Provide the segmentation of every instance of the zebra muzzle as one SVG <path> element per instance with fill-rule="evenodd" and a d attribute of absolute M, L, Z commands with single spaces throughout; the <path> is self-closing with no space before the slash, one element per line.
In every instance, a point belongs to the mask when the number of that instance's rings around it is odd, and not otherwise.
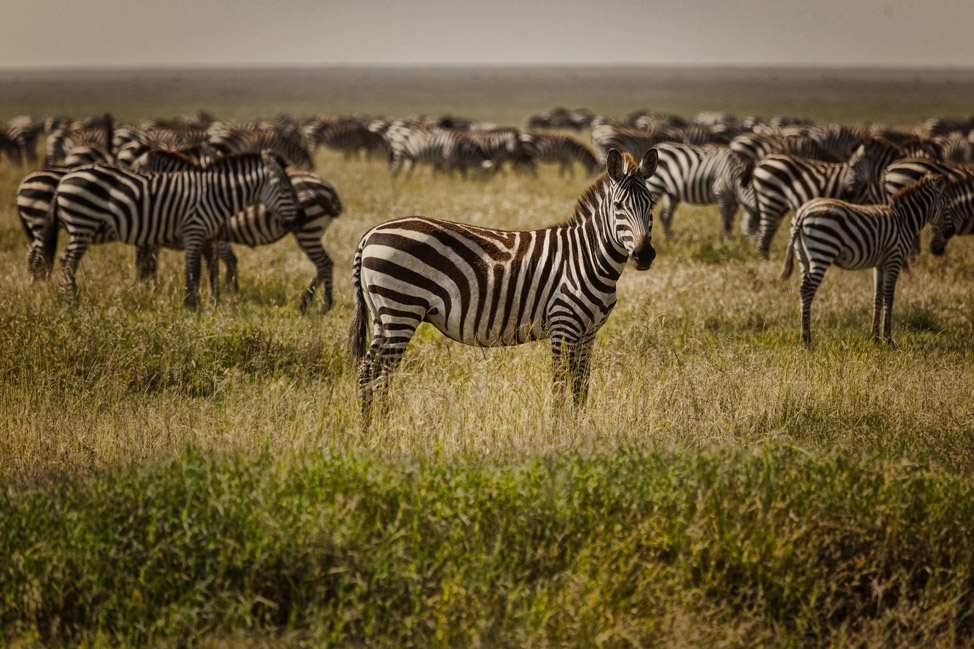
<path fill-rule="evenodd" d="M 635 247 L 630 254 L 630 258 L 634 267 L 638 270 L 645 270 L 649 268 L 655 258 L 656 253 L 649 239 L 645 239 L 640 244 Z"/>

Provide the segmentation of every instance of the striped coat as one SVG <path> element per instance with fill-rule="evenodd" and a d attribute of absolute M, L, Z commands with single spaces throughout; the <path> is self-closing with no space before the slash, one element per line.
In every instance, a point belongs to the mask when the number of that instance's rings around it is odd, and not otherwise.
<path fill-rule="evenodd" d="M 61 179 L 40 240 L 34 242 L 29 258 L 31 265 L 53 256 L 61 224 L 68 232 L 70 240 L 61 258 L 64 284 L 72 293 L 76 291 L 75 273 L 79 262 L 89 246 L 101 237 L 104 241 L 119 241 L 139 246 L 163 246 L 186 250 L 186 304 L 197 305 L 201 255 L 212 255 L 214 235 L 229 217 L 257 201 L 263 202 L 269 210 L 291 223 L 300 219 L 295 192 L 278 158 L 266 152 L 228 157 L 206 169 L 170 174 L 143 174 L 105 165 L 94 165 L 70 172 Z M 215 265 L 211 263 L 211 283 L 215 283 Z"/>
<path fill-rule="evenodd" d="M 802 274 L 801 289 L 801 340 L 807 344 L 811 342 L 810 325 L 810 305 L 825 273 L 831 265 L 850 270 L 874 269 L 875 294 L 872 333 L 874 337 L 884 339 L 891 344 L 891 313 L 896 281 L 914 240 L 922 227 L 929 221 L 937 228 L 944 227 L 944 190 L 947 184 L 943 177 L 930 175 L 894 196 L 888 205 L 855 205 L 835 199 L 815 199 L 804 204 L 796 214 L 781 276 L 785 280 L 792 272 L 794 256 L 798 256 Z"/>
<path fill-rule="evenodd" d="M 563 390 L 570 382 L 576 405 L 583 405 L 587 391 L 589 358 L 596 333 L 614 309 L 617 283 L 628 258 L 638 270 L 648 268 L 656 255 L 651 244 L 653 198 L 645 184 L 656 168 L 656 151 L 648 151 L 638 166 L 630 157 L 613 150 L 607 157 L 607 172 L 597 179 L 578 200 L 572 221 L 566 225 L 526 232 L 496 230 L 420 217 L 409 217 L 378 225 L 364 235 L 354 255 L 354 315 L 348 335 L 353 357 L 362 359 L 359 374 L 364 425 L 370 421 L 374 398 L 383 394 L 390 372 L 396 367 L 417 327 L 425 320 L 453 340 L 476 346 L 512 345 L 545 338 L 551 341 L 556 386 Z M 372 316 L 372 341 L 367 348 L 367 312 Z"/>

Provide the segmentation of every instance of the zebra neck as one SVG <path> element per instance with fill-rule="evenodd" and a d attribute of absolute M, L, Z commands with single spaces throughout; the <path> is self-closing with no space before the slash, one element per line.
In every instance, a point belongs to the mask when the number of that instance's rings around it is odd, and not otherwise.
<path fill-rule="evenodd" d="M 228 214 L 234 214 L 256 203 L 259 197 L 258 191 L 263 179 L 262 175 L 253 169 L 238 169 L 226 171 L 202 171 L 201 183 L 205 188 L 210 202 L 226 210 Z"/>
<path fill-rule="evenodd" d="M 609 287 L 613 287 L 619 279 L 628 259 L 628 252 L 617 242 L 607 218 L 600 209 L 597 214 L 568 226 L 570 255 L 578 260 L 578 265 L 590 279 L 597 279 L 604 285 L 602 292 L 607 294 Z"/>

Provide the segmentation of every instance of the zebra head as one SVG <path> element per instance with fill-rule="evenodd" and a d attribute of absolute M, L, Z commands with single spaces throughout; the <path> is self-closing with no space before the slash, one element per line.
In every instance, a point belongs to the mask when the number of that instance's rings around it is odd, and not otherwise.
<path fill-rule="evenodd" d="M 647 270 L 655 258 L 655 251 L 652 246 L 652 212 L 654 200 L 646 182 L 655 172 L 658 160 L 657 150 L 653 148 L 646 151 L 637 168 L 632 157 L 613 148 L 609 151 L 606 161 L 607 174 L 611 182 L 607 198 L 610 218 L 614 226 L 614 233 L 617 244 L 627 252 L 634 267 L 638 270 Z"/>
<path fill-rule="evenodd" d="M 933 212 L 929 221 L 931 225 L 930 250 L 933 255 L 938 256 L 944 255 L 947 241 L 954 236 L 957 232 L 958 217 L 949 206 L 954 204 L 957 192 L 955 188 L 963 188 L 962 183 L 948 185 L 943 176 L 935 176 L 935 187 L 939 187 L 939 199 L 934 201 Z"/>
<path fill-rule="evenodd" d="M 267 175 L 266 181 L 262 184 L 259 195 L 259 200 L 265 207 L 269 213 L 277 218 L 286 229 L 293 229 L 304 220 L 303 210 L 300 205 L 294 188 L 289 177 L 285 171 L 283 161 L 274 153 L 266 149 L 261 152 L 261 156 Z"/>

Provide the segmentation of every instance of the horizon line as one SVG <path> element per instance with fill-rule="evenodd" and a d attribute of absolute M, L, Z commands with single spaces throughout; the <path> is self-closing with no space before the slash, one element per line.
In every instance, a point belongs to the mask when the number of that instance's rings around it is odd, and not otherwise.
<path fill-rule="evenodd" d="M 0 74 L 21 73 L 132 72 L 182 72 L 203 71 L 207 72 L 280 71 L 333 71 L 370 69 L 387 71 L 400 70 L 420 71 L 479 70 L 501 71 L 536 70 L 599 70 L 716 71 L 732 70 L 747 71 L 784 71 L 807 72 L 831 71 L 844 72 L 870 71 L 889 72 L 974 72 L 974 65 L 952 65 L 932 64 L 926 65 L 846 64 L 704 63 L 539 63 L 451 63 L 446 62 L 424 63 L 348 63 L 269 63 L 247 62 L 249 63 L 194 64 L 81 64 L 22 66 L 0 66 Z"/>

